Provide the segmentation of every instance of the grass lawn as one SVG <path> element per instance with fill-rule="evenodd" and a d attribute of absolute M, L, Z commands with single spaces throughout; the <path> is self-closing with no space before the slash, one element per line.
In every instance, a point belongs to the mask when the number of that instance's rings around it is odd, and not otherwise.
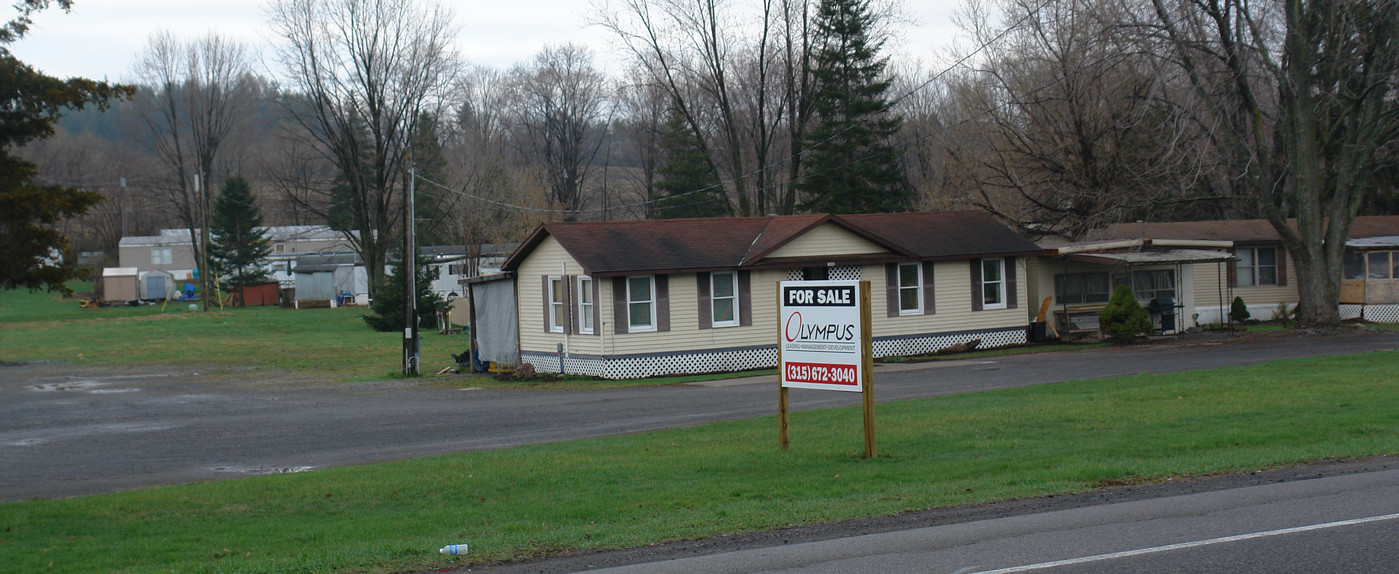
<path fill-rule="evenodd" d="M 879 453 L 875 461 L 858 458 L 863 449 L 858 408 L 793 413 L 791 451 L 778 451 L 774 416 L 643 434 L 125 492 L 81 498 L 0 503 L 0 562 L 7 571 L 95 572 L 390 572 L 453 565 L 435 550 L 448 543 L 470 543 L 469 561 L 506 560 L 585 548 L 630 546 L 937 507 L 1087 490 L 1111 485 L 1276 466 L 1333 457 L 1399 454 L 1399 352 L 1289 360 L 1250 366 L 1049 385 L 879 405 Z"/>
<path fill-rule="evenodd" d="M 209 368 L 256 368 L 295 371 L 330 380 L 370 380 L 402 376 L 402 332 L 374 332 L 359 318 L 370 311 L 364 307 L 295 310 L 270 307 L 229 308 L 208 313 L 188 311 L 188 302 L 172 302 L 167 306 L 117 307 L 82 309 L 77 301 L 41 292 L 0 291 L 0 361 L 64 360 L 79 364 L 139 365 L 144 364 L 199 365 Z M 454 364 L 450 355 L 467 349 L 467 336 L 444 336 L 429 330 L 422 332 L 422 370 L 426 374 Z M 92 289 L 87 284 L 74 285 L 77 292 Z"/>

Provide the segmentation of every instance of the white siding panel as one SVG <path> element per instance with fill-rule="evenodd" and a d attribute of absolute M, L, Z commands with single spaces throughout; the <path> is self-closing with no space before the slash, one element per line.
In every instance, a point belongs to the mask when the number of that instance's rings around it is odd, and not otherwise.
<path fill-rule="evenodd" d="M 1018 308 L 973 311 L 970 264 L 968 260 L 925 262 L 924 265 L 934 265 L 935 315 L 888 317 L 888 304 L 885 292 L 885 268 L 881 265 L 865 266 L 864 277 L 871 278 L 873 327 L 873 337 L 887 337 L 929 333 L 954 332 L 1011 327 L 1028 327 L 1028 321 L 1024 309 L 1028 295 L 1024 258 L 1017 258 L 1017 292 Z"/>
<path fill-rule="evenodd" d="M 774 258 L 883 253 L 888 253 L 886 249 L 833 224 L 827 223 L 813 229 L 771 253 L 768 257 Z"/>
<path fill-rule="evenodd" d="M 602 346 L 598 336 L 583 334 L 547 333 L 544 328 L 545 322 L 541 276 L 565 274 L 575 276 L 583 274 L 582 268 L 553 237 L 546 237 L 534 251 L 520 264 L 516 280 L 521 351 L 556 353 L 558 343 L 566 343 L 570 354 L 599 354 Z"/>

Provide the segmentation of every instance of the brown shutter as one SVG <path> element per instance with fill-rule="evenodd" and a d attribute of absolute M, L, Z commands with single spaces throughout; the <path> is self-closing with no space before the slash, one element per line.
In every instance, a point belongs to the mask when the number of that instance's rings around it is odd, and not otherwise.
<path fill-rule="evenodd" d="M 597 278 L 593 278 L 590 282 L 592 287 L 593 317 L 593 336 L 599 336 L 602 334 L 601 325 L 601 312 L 599 296 L 600 296 L 600 286 Z"/>
<path fill-rule="evenodd" d="M 900 315 L 898 263 L 890 263 L 886 265 L 886 299 L 887 303 L 886 316 L 891 317 L 896 317 Z"/>
<path fill-rule="evenodd" d="M 983 311 L 982 277 L 981 259 L 972 259 L 970 262 L 970 268 L 972 304 L 972 311 Z"/>
<path fill-rule="evenodd" d="M 550 280 L 548 275 L 544 275 L 542 278 L 543 308 L 543 326 L 546 333 L 551 332 L 551 289 Z"/>
<path fill-rule="evenodd" d="M 698 324 L 700 329 L 708 329 L 712 328 L 712 316 L 710 286 L 710 274 L 706 272 L 696 273 L 697 287 Z"/>
<path fill-rule="evenodd" d="M 936 307 L 935 302 L 934 273 L 934 263 L 930 261 L 926 261 L 922 263 L 923 294 L 924 314 L 929 315 L 935 314 Z"/>
<path fill-rule="evenodd" d="M 1005 271 L 1005 280 L 1004 285 L 1006 289 L 1007 308 L 1012 309 L 1018 308 L 1018 293 L 1017 270 L 1016 261 L 1014 257 L 1008 257 L 1003 260 Z"/>
<path fill-rule="evenodd" d="M 738 306 L 740 326 L 752 326 L 751 283 L 751 273 L 748 271 L 738 271 Z"/>
<path fill-rule="evenodd" d="M 626 288 L 627 289 L 626 277 L 613 277 L 614 325 L 614 330 L 615 334 L 624 334 L 628 333 L 629 327 L 629 313 Z"/>
<path fill-rule="evenodd" d="M 1286 248 L 1282 246 L 1278 246 L 1275 250 L 1275 259 L 1277 266 L 1276 270 L 1277 276 L 1277 286 L 1287 286 L 1287 253 Z"/>
<path fill-rule="evenodd" d="M 1240 286 L 1238 282 L 1237 259 L 1232 259 L 1227 262 L 1227 280 L 1229 285 L 1236 288 Z M 1237 249 L 1232 247 L 1229 251 L 1230 254 L 1237 256 Z"/>
<path fill-rule="evenodd" d="M 565 332 L 573 334 L 579 334 L 579 323 L 581 318 L 577 316 L 579 309 L 578 302 L 577 276 L 564 276 L 565 286 L 565 306 L 564 310 L 565 324 Z"/>
<path fill-rule="evenodd" d="M 655 275 L 654 280 L 656 293 L 654 294 L 656 311 L 656 330 L 660 332 L 668 332 L 670 329 L 669 306 L 668 275 Z"/>

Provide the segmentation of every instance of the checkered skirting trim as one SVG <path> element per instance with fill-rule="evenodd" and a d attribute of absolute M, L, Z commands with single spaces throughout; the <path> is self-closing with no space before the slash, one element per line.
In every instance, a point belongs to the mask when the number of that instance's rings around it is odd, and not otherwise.
<path fill-rule="evenodd" d="M 774 367 L 777 363 L 776 346 L 750 347 L 620 356 L 572 355 L 561 360 L 559 353 L 521 352 L 521 361 L 531 363 L 538 372 L 564 373 L 587 375 L 610 379 L 627 379 L 669 375 L 740 371 Z M 977 348 L 991 348 L 1024 344 L 1026 340 L 1026 328 L 1006 328 L 973 331 L 876 338 L 873 343 L 875 358 L 925 354 L 976 339 L 982 340 Z"/>

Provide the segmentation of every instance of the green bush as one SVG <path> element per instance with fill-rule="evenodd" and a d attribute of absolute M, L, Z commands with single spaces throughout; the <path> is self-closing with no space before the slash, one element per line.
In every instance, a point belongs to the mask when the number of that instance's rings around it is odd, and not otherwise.
<path fill-rule="evenodd" d="M 1108 339 L 1120 342 L 1128 341 L 1150 330 L 1151 326 L 1150 318 L 1147 311 L 1137 302 L 1134 293 L 1128 285 L 1120 285 L 1114 292 L 1109 302 L 1099 314 L 1100 327 Z"/>
<path fill-rule="evenodd" d="M 1230 315 L 1231 320 L 1235 322 L 1242 322 L 1250 318 L 1251 314 L 1248 310 L 1247 306 L 1240 296 L 1236 296 L 1231 304 Z"/>

